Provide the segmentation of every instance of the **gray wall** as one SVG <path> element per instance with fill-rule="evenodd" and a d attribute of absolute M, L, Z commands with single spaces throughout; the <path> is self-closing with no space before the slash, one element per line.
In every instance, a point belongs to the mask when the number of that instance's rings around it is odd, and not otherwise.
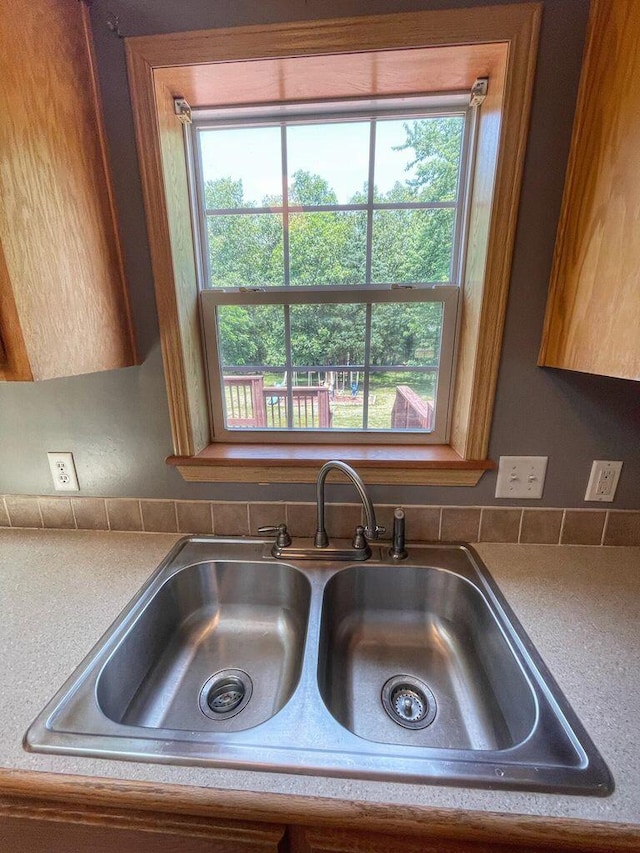
<path fill-rule="evenodd" d="M 87 495 L 265 500 L 313 498 L 311 486 L 187 485 L 163 460 L 172 451 L 147 240 L 127 87 L 123 42 L 110 32 L 105 22 L 109 12 L 118 14 L 123 35 L 136 35 L 202 28 L 410 10 L 484 5 L 474 0 L 235 0 L 97 0 L 91 9 L 127 269 L 140 350 L 145 359 L 142 367 L 40 383 L 8 383 L 0 386 L 0 493 L 52 494 L 46 450 L 73 450 L 83 493 Z M 546 0 L 504 343 L 490 451 L 492 457 L 522 453 L 550 456 L 544 499 L 536 505 L 581 506 L 592 458 L 625 460 L 615 507 L 640 508 L 640 383 L 538 368 L 536 364 L 575 101 L 589 0 Z M 373 498 L 383 502 L 470 504 L 509 503 L 494 500 L 495 474 L 489 473 L 476 488 L 376 487 Z M 350 496 L 346 487 L 335 487 L 334 499 Z"/>

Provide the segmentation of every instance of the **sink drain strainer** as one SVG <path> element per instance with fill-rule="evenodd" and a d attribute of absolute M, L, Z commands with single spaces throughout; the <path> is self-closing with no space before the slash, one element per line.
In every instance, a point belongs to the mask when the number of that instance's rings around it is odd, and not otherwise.
<path fill-rule="evenodd" d="M 424 728 L 431 724 L 435 719 L 437 708 L 435 696 L 425 683 L 412 676 L 404 675 L 400 675 L 390 678 L 383 687 L 381 697 L 384 709 L 392 720 L 401 726 L 410 729 L 419 729 Z"/>
<path fill-rule="evenodd" d="M 242 711 L 251 698 L 253 686 L 251 679 L 247 673 L 242 670 L 234 669 L 228 669 L 217 672 L 208 679 L 201 689 L 199 696 L 199 707 L 203 714 L 212 719 L 220 720 L 234 716 Z"/>

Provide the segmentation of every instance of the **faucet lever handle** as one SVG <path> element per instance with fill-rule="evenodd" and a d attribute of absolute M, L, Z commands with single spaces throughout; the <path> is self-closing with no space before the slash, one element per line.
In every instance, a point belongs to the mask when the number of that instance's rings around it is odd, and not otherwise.
<path fill-rule="evenodd" d="M 354 549 L 363 550 L 367 549 L 367 541 L 365 535 L 365 529 L 361 524 L 355 527 L 355 532 L 353 540 L 352 545 Z"/>
<path fill-rule="evenodd" d="M 258 528 L 258 533 L 264 535 L 275 535 L 276 537 L 275 545 L 280 548 L 287 547 L 291 544 L 292 540 L 287 528 L 286 524 L 283 523 L 276 526 L 262 526 Z"/>

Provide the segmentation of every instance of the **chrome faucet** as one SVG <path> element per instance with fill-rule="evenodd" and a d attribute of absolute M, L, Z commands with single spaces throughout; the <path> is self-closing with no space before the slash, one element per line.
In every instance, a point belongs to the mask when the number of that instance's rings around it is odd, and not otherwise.
<path fill-rule="evenodd" d="M 293 543 L 284 524 L 273 527 L 262 527 L 257 530 L 262 534 L 276 534 L 276 539 L 270 553 L 277 558 L 324 560 L 367 560 L 372 553 L 367 540 L 376 540 L 380 534 L 385 532 L 385 528 L 377 524 L 373 505 L 362 480 L 352 467 L 340 461 L 329 461 L 323 465 L 318 474 L 316 486 L 317 514 L 317 528 L 311 547 L 296 547 Z M 325 502 L 324 493 L 326 477 L 331 470 L 338 470 L 345 474 L 354 485 L 362 502 L 366 518 L 366 528 L 360 525 L 356 527 L 351 547 L 331 546 L 325 527 Z"/>
<path fill-rule="evenodd" d="M 324 548 L 328 546 L 329 540 L 325 528 L 324 517 L 325 513 L 324 498 L 324 490 L 326 478 L 331 470 L 338 470 L 342 472 L 350 479 L 357 491 L 362 502 L 366 517 L 367 524 L 363 531 L 365 538 L 369 540 L 376 540 L 379 534 L 384 532 L 384 528 L 377 525 L 374 508 L 362 480 L 355 470 L 345 463 L 340 461 L 329 461 L 321 467 L 318 475 L 316 485 L 317 519 L 317 527 L 314 539 L 315 548 Z"/>

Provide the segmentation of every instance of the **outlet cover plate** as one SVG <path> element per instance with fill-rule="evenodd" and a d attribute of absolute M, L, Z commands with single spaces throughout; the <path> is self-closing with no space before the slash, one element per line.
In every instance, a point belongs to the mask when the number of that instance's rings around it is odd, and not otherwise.
<path fill-rule="evenodd" d="M 542 497 L 548 459 L 546 456 L 500 456 L 495 497 L 500 498 L 523 499 L 538 499 Z"/>
<path fill-rule="evenodd" d="M 594 460 L 593 462 L 584 500 L 586 501 L 605 502 L 612 502 L 614 499 L 623 463 L 622 461 L 616 461 Z"/>
<path fill-rule="evenodd" d="M 58 491 L 80 491 L 78 480 L 73 458 L 73 454 L 69 452 L 48 452 L 47 456 L 55 490 Z"/>

